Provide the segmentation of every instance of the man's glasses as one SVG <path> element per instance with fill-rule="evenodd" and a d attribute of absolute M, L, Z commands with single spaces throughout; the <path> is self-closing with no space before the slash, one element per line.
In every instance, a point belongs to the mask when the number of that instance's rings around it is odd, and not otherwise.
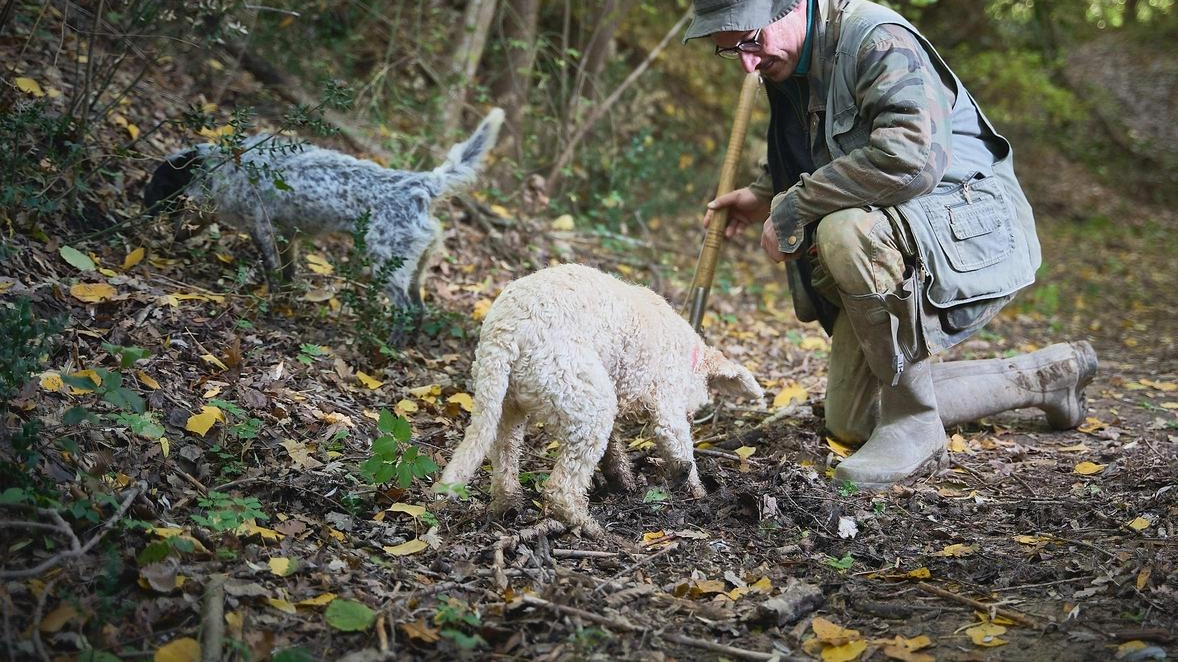
<path fill-rule="evenodd" d="M 728 47 L 721 47 L 717 45 L 714 52 L 717 56 L 728 59 L 739 59 L 742 53 L 760 53 L 763 49 L 763 45 L 758 41 L 763 29 L 757 29 L 750 38 L 741 41 L 734 46 Z"/>

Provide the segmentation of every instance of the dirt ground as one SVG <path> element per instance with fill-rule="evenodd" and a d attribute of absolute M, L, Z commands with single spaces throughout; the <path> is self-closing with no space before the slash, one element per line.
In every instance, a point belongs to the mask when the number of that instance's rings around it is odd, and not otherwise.
<path fill-rule="evenodd" d="M 1057 341 L 1089 339 L 1100 354 L 1100 371 L 1088 390 L 1089 418 L 1077 431 L 1053 432 L 1036 410 L 1009 413 L 955 430 L 944 465 L 879 495 L 833 484 L 829 474 L 843 449 L 829 442 L 820 422 L 828 345 L 820 328 L 794 321 L 780 269 L 765 262 L 750 235 L 726 247 L 704 334 L 755 372 L 775 405 L 722 402 L 694 429 L 707 496 L 697 500 L 661 488 L 641 425 L 619 425 L 646 485 L 635 495 L 594 489 L 590 510 L 612 535 L 603 541 L 537 531 L 538 507 L 508 522 L 487 518 L 487 473 L 476 478 L 469 502 L 434 502 L 424 480 L 374 489 L 357 478 L 382 409 L 399 412 L 412 424 L 412 442 L 442 466 L 462 434 L 478 311 L 512 278 L 554 261 L 584 261 L 652 286 L 677 304 L 683 303 L 700 236 L 694 216 L 670 220 L 652 235 L 621 238 L 553 226 L 550 218 L 449 203 L 438 210 L 447 225 L 444 250 L 424 286 L 440 330 L 390 362 L 362 353 L 351 340 L 359 320 L 318 295 L 339 286 L 338 278 L 303 266 L 292 291 L 262 295 L 248 237 L 215 228 L 175 244 L 164 226 L 136 223 L 111 236 L 72 245 L 92 254 L 111 273 L 81 273 L 59 253 L 79 229 L 66 223 L 48 236 L 6 235 L 14 252 L 0 268 L 4 302 L 28 295 L 43 314 L 64 313 L 71 323 L 44 374 L 118 365 L 103 343 L 149 349 L 126 381 L 160 417 L 167 444 L 111 422 L 67 427 L 61 417 L 74 404 L 101 408 L 91 396 L 55 390 L 41 375 L 22 395 L 22 413 L 49 421 L 51 434 L 74 437 L 78 451 L 54 453 L 45 466 L 80 499 L 106 492 L 131 501 L 122 516 L 154 527 L 78 528 L 82 541 L 104 534 L 102 544 L 34 577 L 8 577 L 0 589 L 7 659 L 77 659 L 84 650 L 104 651 L 115 659 L 195 659 L 184 645 L 216 621 L 234 659 L 496 659 L 1153 660 L 1177 651 L 1178 351 L 1171 253 L 1178 217 L 1099 184 L 1079 166 L 1032 151 L 1019 168 L 1037 210 L 1046 263 L 1039 280 L 988 328 L 948 358 L 984 358 L 1035 349 Z M 29 569 L 60 551 L 19 520 L 34 514 L 5 506 L 0 569 Z M 130 119 L 175 114 L 202 92 L 176 71 L 160 71 L 147 82 L 164 95 L 135 97 L 124 112 Z M 255 499 L 269 519 L 220 534 L 198 523 L 211 492 Z M 131 217 L 152 161 L 128 160 L 118 190 L 106 191 L 109 215 Z M 36 49 L 19 55 L 18 74 L 69 85 Z M 546 435 L 539 429 L 524 468 L 533 487 L 552 464 Z M 191 417 L 214 400 L 235 404 L 203 435 L 190 429 Z M 119 292 L 112 300 L 89 304 L 70 294 L 78 282 L 107 282 Z M 334 605 L 366 605 L 376 619 L 350 632 Z M 139 148 L 156 157 L 185 143 L 165 130 Z M 253 99 L 258 86 L 244 76 L 228 86 L 240 104 Z M 187 540 L 158 560 L 143 552 L 167 537 Z M 346 241 L 326 240 L 317 249 L 334 261 L 346 254 Z M 127 255 L 142 245 L 150 257 L 128 267 Z M 242 435 L 238 424 L 257 420 L 256 436 Z"/>

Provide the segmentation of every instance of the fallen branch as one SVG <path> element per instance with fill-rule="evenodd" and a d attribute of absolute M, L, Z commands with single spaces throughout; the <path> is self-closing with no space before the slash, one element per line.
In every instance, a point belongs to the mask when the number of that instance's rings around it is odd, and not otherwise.
<path fill-rule="evenodd" d="M 219 662 L 222 658 L 225 624 L 224 614 L 225 584 L 228 578 L 227 574 L 219 573 L 211 576 L 209 583 L 205 590 L 204 597 L 200 638 L 201 662 Z"/>
<path fill-rule="evenodd" d="M 1034 629 L 1041 629 L 1042 625 L 1035 619 L 1022 613 L 1002 608 L 973 599 L 932 585 L 925 582 L 917 582 L 917 586 L 927 593 L 968 605 L 992 615 L 1000 616 Z"/>
<path fill-rule="evenodd" d="M 138 488 L 132 488 L 113 515 L 105 521 L 94 536 L 83 545 L 70 525 L 63 519 L 58 511 L 52 509 L 38 508 L 34 510 L 38 515 L 50 518 L 54 523 L 50 525 L 39 522 L 20 522 L 8 521 L 4 522 L 5 526 L 52 530 L 68 539 L 70 547 L 48 558 L 32 568 L 13 570 L 0 570 L 0 580 L 22 579 L 37 576 L 66 561 L 78 558 L 86 554 L 108 533 L 115 523 L 122 518 L 139 492 Z"/>
<path fill-rule="evenodd" d="M 740 659 L 761 661 L 778 660 L 785 662 L 801 662 L 800 658 L 739 648 L 710 641 L 673 633 L 664 632 L 635 625 L 627 620 L 612 618 L 582 609 L 555 603 L 533 595 L 524 595 L 521 599 L 522 603 L 574 616 L 612 629 L 644 634 L 660 638 L 666 641 L 720 653 Z"/>

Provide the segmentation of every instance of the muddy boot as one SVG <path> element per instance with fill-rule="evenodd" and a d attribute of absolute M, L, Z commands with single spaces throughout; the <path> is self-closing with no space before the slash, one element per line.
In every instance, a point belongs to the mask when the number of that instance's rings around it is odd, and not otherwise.
<path fill-rule="evenodd" d="M 860 488 L 879 490 L 905 478 L 942 453 L 946 442 L 945 431 L 939 415 L 932 374 L 932 362 L 926 358 L 907 365 L 898 341 L 898 318 L 888 311 L 888 304 L 897 305 L 896 297 L 877 295 L 843 297 L 843 314 L 847 315 L 871 369 L 880 382 L 879 420 L 870 436 L 860 449 L 839 464 L 835 471 L 835 480 L 850 481 Z"/>
<path fill-rule="evenodd" d="M 1087 412 L 1084 390 L 1094 377 L 1098 363 L 1095 351 L 1087 341 L 1058 343 L 1034 352 L 1009 358 L 948 362 L 934 365 L 933 376 L 943 424 L 948 427 L 1018 408 L 1035 407 L 1043 410 L 1050 426 L 1056 430 L 1072 429 L 1084 422 Z"/>

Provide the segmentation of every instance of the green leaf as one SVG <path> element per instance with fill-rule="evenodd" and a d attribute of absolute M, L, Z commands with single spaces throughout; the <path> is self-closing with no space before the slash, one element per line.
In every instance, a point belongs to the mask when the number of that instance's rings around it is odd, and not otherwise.
<path fill-rule="evenodd" d="M 236 417 L 245 417 L 246 411 L 236 404 L 217 398 L 213 398 L 208 401 L 210 405 L 215 406 L 223 410 L 228 412 Z"/>
<path fill-rule="evenodd" d="M 157 562 L 161 561 L 168 557 L 172 550 L 171 546 L 165 540 L 161 540 L 148 544 L 136 557 L 136 561 L 142 567 Z"/>
<path fill-rule="evenodd" d="M 62 423 L 66 425 L 76 425 L 84 421 L 98 422 L 99 418 L 84 407 L 78 406 L 74 406 L 64 412 L 62 419 Z"/>
<path fill-rule="evenodd" d="M 353 632 L 367 630 L 373 623 L 375 619 L 375 612 L 364 604 L 356 601 L 341 599 L 336 599 L 330 603 L 325 612 L 325 617 L 329 625 L 338 630 L 346 632 Z"/>
<path fill-rule="evenodd" d="M 24 503 L 29 498 L 26 489 L 11 487 L 4 490 L 0 495 L 0 504 L 9 505 Z"/>
<path fill-rule="evenodd" d="M 382 409 L 379 416 L 378 429 L 382 432 L 391 436 L 398 441 L 404 442 L 410 440 L 412 436 L 412 430 L 410 424 L 405 418 L 393 414 L 386 409 Z"/>
<path fill-rule="evenodd" d="M 61 257 L 69 264 L 82 271 L 93 271 L 96 267 L 95 263 L 87 255 L 68 245 L 63 245 L 59 250 Z"/>
<path fill-rule="evenodd" d="M 139 360 L 149 357 L 151 354 L 150 350 L 134 346 L 121 346 L 103 342 L 102 346 L 107 352 L 120 357 L 120 367 L 124 369 L 131 367 Z"/>
<path fill-rule="evenodd" d="M 118 423 L 127 427 L 134 433 L 148 439 L 157 440 L 166 433 L 165 428 L 157 422 L 154 413 L 149 412 L 140 414 L 131 414 L 121 413 L 114 415 L 113 419 Z"/>
<path fill-rule="evenodd" d="M 396 458 L 400 449 L 399 441 L 390 436 L 381 436 L 373 440 L 371 449 L 373 456 L 385 461 L 394 461 Z"/>
<path fill-rule="evenodd" d="M 273 662 L 315 662 L 316 659 L 311 652 L 304 648 L 298 647 L 293 647 L 281 651 L 275 654 L 272 658 Z"/>
<path fill-rule="evenodd" d="M 103 394 L 103 399 L 109 403 L 121 409 L 128 410 L 137 413 L 144 413 L 146 410 L 146 404 L 142 397 L 132 391 L 119 387 L 111 389 Z"/>

